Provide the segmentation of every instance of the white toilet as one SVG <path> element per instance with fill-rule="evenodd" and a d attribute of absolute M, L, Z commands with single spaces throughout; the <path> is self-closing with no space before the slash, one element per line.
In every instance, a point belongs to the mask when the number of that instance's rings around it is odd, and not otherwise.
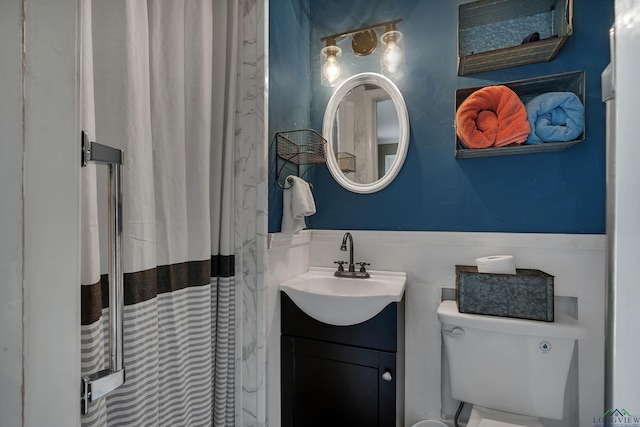
<path fill-rule="evenodd" d="M 452 398 L 473 404 L 467 427 L 511 427 L 515 426 L 540 427 L 539 417 L 562 420 L 566 382 L 576 340 L 585 337 L 586 331 L 575 319 L 560 313 L 556 313 L 554 322 L 546 322 L 460 313 L 455 301 L 443 301 L 436 312 L 442 325 L 442 333 L 449 365 Z"/>

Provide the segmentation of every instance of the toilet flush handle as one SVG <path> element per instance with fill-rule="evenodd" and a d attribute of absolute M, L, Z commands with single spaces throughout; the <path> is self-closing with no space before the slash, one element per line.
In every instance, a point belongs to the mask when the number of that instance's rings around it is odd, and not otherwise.
<path fill-rule="evenodd" d="M 453 337 L 457 336 L 459 337 L 464 336 L 465 332 L 464 329 L 463 329 L 459 327 L 455 327 L 450 330 L 447 330 L 443 329 L 443 333 Z"/>

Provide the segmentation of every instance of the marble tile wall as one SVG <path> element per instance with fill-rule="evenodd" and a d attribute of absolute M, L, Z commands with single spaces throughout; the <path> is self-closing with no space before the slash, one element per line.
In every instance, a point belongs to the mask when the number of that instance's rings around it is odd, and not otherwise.
<path fill-rule="evenodd" d="M 264 289 L 266 266 L 267 231 L 267 137 L 265 133 L 267 93 L 265 85 L 267 69 L 266 46 L 268 0 L 244 0 L 239 2 L 240 25 L 238 83 L 238 100 L 236 115 L 236 155 L 235 180 L 236 184 L 235 203 L 236 278 L 238 285 L 236 304 L 237 355 L 236 360 L 236 426 L 262 427 L 266 422 L 265 367 L 266 361 L 265 332 L 265 294 Z"/>

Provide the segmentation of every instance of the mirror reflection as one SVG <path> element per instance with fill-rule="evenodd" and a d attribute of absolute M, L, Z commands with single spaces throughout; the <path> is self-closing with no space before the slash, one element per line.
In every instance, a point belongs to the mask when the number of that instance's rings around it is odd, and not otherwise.
<path fill-rule="evenodd" d="M 333 126 L 333 149 L 338 166 L 348 180 L 361 184 L 370 184 L 384 177 L 395 161 L 400 137 L 400 126 L 395 105 L 389 94 L 379 85 L 366 83 L 356 86 L 341 100 L 336 113 Z"/>

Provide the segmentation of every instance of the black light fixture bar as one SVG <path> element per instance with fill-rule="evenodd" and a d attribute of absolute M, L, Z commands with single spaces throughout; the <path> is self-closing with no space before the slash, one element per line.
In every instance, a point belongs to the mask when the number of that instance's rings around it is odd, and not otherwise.
<path fill-rule="evenodd" d="M 364 27 L 358 29 L 350 30 L 344 32 L 331 35 L 323 37 L 319 40 L 324 41 L 330 39 L 335 39 L 355 34 L 366 31 L 375 29 L 381 27 L 385 27 L 388 25 L 393 25 L 398 23 L 402 21 L 402 19 L 393 20 L 384 22 Z"/>

